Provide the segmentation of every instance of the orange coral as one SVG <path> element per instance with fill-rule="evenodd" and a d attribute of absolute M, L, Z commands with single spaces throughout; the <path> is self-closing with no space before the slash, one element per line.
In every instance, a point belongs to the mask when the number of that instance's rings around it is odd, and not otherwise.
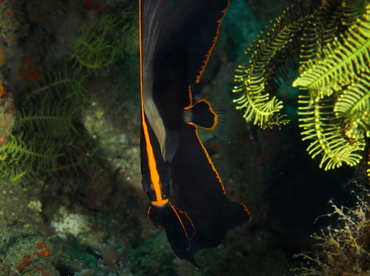
<path fill-rule="evenodd" d="M 4 94 L 5 90 L 2 82 L 0 80 L 0 99 Z"/>
<path fill-rule="evenodd" d="M 89 10 L 104 11 L 105 11 L 105 8 L 102 6 L 96 3 L 91 0 L 85 0 L 85 4 L 84 7 Z"/>
<path fill-rule="evenodd" d="M 7 61 L 7 56 L 4 45 L 1 42 L 0 47 L 0 67 L 4 65 Z"/>
<path fill-rule="evenodd" d="M 40 242 L 38 243 L 37 243 L 36 247 L 39 249 L 44 249 L 44 250 L 40 252 L 36 252 L 35 255 L 42 257 L 47 257 L 50 253 L 50 249 L 45 243 L 41 242 Z"/>
<path fill-rule="evenodd" d="M 23 258 L 21 263 L 17 265 L 16 269 L 20 272 L 24 270 L 31 262 L 32 260 L 30 256 L 28 254 L 27 256 L 23 256 L 25 257 Z"/>
<path fill-rule="evenodd" d="M 33 65 L 30 58 L 28 57 L 23 57 L 19 71 L 19 76 L 30 84 L 40 79 L 41 75 L 41 70 L 37 67 Z"/>

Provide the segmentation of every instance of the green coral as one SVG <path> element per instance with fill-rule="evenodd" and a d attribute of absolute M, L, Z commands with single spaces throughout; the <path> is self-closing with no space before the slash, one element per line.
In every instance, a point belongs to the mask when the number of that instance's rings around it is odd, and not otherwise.
<path fill-rule="evenodd" d="M 131 54 L 136 54 L 138 51 L 138 39 L 137 14 L 138 13 L 130 9 L 124 9 L 118 13 L 102 14 L 100 18 L 93 28 L 90 27 L 86 24 L 82 26 L 82 34 L 74 40 L 73 47 L 73 52 L 70 58 L 74 61 L 74 65 L 80 72 L 84 67 L 91 73 L 97 74 L 98 70 L 104 68 L 108 67 L 123 57 L 126 53 Z"/>
<path fill-rule="evenodd" d="M 294 61 L 299 60 L 300 75 L 293 83 L 293 87 L 297 86 L 308 91 L 307 95 L 302 96 L 298 102 L 298 113 L 303 140 L 309 140 L 310 144 L 307 149 L 312 158 L 322 155 L 320 166 L 326 170 L 338 167 L 345 163 L 351 166 L 358 164 L 363 156 L 359 152 L 365 149 L 365 139 L 369 138 L 370 130 L 370 104 L 369 99 L 370 79 L 370 71 L 369 67 L 370 59 L 370 4 L 363 9 L 362 1 L 340 1 L 332 0 L 324 3 L 319 7 L 307 14 L 296 12 L 294 8 L 289 8 L 283 17 L 279 17 L 268 33 L 259 38 L 258 45 L 254 46 L 253 59 L 248 66 L 241 66 L 237 71 L 236 81 L 243 82 L 233 92 L 244 92 L 239 99 L 235 100 L 239 105 L 236 109 L 245 108 L 244 118 L 263 128 L 285 124 L 284 115 L 279 113 L 283 107 L 283 102 L 275 97 L 278 89 L 278 84 L 276 80 L 280 77 L 286 78 L 285 67 L 287 63 L 293 63 L 293 69 L 296 65 Z M 359 17 L 360 12 L 366 11 Z"/>

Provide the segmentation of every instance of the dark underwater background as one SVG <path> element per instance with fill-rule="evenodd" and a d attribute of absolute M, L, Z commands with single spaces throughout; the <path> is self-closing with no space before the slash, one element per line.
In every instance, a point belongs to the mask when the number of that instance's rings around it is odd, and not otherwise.
<path fill-rule="evenodd" d="M 54 276 L 147 275 L 277 275 L 326 275 L 319 267 L 320 262 L 310 262 L 302 256 L 294 257 L 305 252 L 321 251 L 317 256 L 325 255 L 325 248 L 314 246 L 318 241 L 310 236 L 320 232 L 330 225 L 344 227 L 336 221 L 340 215 L 333 213 L 333 205 L 354 208 L 358 202 L 357 193 L 358 185 L 368 186 L 365 157 L 356 168 L 345 165 L 336 169 L 325 171 L 319 168 L 320 157 L 312 159 L 306 150 L 309 142 L 302 141 L 297 116 L 297 97 L 302 91 L 290 85 L 299 73 L 291 69 L 280 86 L 278 96 L 284 103 L 284 110 L 290 120 L 289 124 L 264 130 L 243 119 L 243 111 L 237 111 L 232 100 L 238 96 L 233 93 L 235 71 L 238 65 L 249 63 L 249 58 L 245 52 L 261 30 L 296 1 L 246 0 L 232 0 L 222 23 L 221 33 L 201 82 L 194 87 L 196 98 L 211 97 L 230 113 L 230 129 L 221 140 L 212 132 L 201 132 L 201 136 L 225 184 L 228 199 L 248 205 L 253 220 L 236 228 L 227 235 L 225 241 L 216 248 L 202 250 L 194 256 L 199 268 L 186 261 L 178 259 L 169 245 L 164 231 L 153 226 L 145 215 L 150 202 L 141 187 L 139 136 L 140 124 L 138 35 L 137 1 L 126 0 L 0 0 L 0 62 L 1 66 L 0 131 L 0 275 Z M 347 274 L 334 273 L 329 275 L 370 275 L 367 269 L 351 271 L 344 267 Z M 368 216 L 366 201 L 362 201 L 365 222 Z M 302 8 L 309 11 L 310 3 L 302 0 Z M 369 269 L 369 255 L 363 264 Z M 340 265 L 339 260 L 332 260 L 331 265 Z M 368 245 L 369 239 L 364 238 L 363 243 Z M 307 269 L 298 270 L 303 264 Z"/>

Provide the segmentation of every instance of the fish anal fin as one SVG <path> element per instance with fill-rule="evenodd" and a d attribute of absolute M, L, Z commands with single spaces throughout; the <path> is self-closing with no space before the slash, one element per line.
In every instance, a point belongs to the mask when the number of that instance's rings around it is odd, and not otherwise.
<path fill-rule="evenodd" d="M 166 232 L 167 237 L 172 249 L 175 253 L 180 259 L 185 259 L 191 262 L 195 266 L 199 267 L 196 263 L 191 252 L 190 242 L 196 232 L 195 228 L 192 222 L 187 213 L 174 206 L 170 203 L 166 204 L 167 205 L 156 207 L 158 206 L 151 206 L 148 210 L 148 216 L 156 228 L 157 227 L 164 228 Z"/>
<path fill-rule="evenodd" d="M 227 233 L 236 227 L 250 220 L 249 211 L 245 205 L 230 201 L 226 196 L 223 183 L 212 161 L 200 139 L 197 133 L 197 127 L 190 124 L 185 124 L 178 132 L 179 141 L 176 154 L 173 159 L 169 167 L 171 175 L 171 193 L 169 199 L 173 204 L 188 214 L 195 226 L 196 232 L 190 242 L 190 248 L 192 255 L 202 248 L 209 248 L 218 246 L 222 240 L 224 240 Z"/>

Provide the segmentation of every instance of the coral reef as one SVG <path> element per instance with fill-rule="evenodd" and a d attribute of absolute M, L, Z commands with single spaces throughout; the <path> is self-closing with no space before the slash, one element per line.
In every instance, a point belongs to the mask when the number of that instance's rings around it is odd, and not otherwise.
<path fill-rule="evenodd" d="M 29 31 L 29 25 L 26 19 L 24 11 L 22 8 L 22 1 L 16 0 L 11 0 L 7 1 L 2 1 L 0 4 L 0 15 L 2 24 L 0 26 L 0 36 L 7 42 L 15 42 L 19 39 L 27 35 Z"/>
<path fill-rule="evenodd" d="M 92 1 L 62 1 L 54 0 L 18 1 L 6 0 L 0 2 L 0 8 L 4 9 L 5 16 L 0 17 L 0 22 L 4 23 L 8 18 L 7 9 L 18 3 L 16 16 L 27 30 L 26 34 L 20 35 L 16 22 L 7 29 L 2 25 L 1 42 L 5 42 L 0 52 L 2 65 L 0 92 L 0 176 L 1 203 L 0 218 L 0 275 L 34 275 L 75 275 L 88 271 L 92 275 L 126 275 L 130 270 L 125 250 L 132 247 L 137 240 L 142 228 L 137 221 L 138 214 L 136 210 L 145 210 L 134 199 L 140 188 L 138 172 L 138 113 L 133 102 L 127 99 L 127 95 L 136 86 L 137 78 L 132 72 L 137 62 L 133 59 L 134 65 L 126 65 L 124 53 L 137 54 L 136 4 L 119 1 L 109 1 L 109 6 L 101 14 L 88 8 L 95 7 Z M 121 89 L 111 85 L 110 95 L 120 99 L 110 110 L 103 104 L 109 100 L 103 99 L 98 105 L 91 100 L 97 95 L 104 95 L 107 88 L 99 71 L 73 67 L 74 58 L 69 56 L 74 45 L 72 38 L 78 31 L 79 26 L 71 31 L 68 26 L 88 25 L 93 17 L 114 18 L 114 25 L 105 26 L 113 36 L 105 39 L 114 46 L 114 62 L 119 61 L 116 65 L 120 70 L 123 62 L 127 67 L 106 82 L 120 83 Z M 111 153 L 110 164 L 103 156 L 99 133 L 95 127 L 103 116 L 104 124 L 105 151 Z M 112 124 L 111 110 L 120 115 L 122 100 L 133 111 L 118 118 L 126 118 L 114 124 L 121 126 L 116 131 Z M 113 242 L 111 249 L 100 247 L 109 237 Z M 6 39 L 8 34 L 19 34 L 11 43 Z M 95 116 L 98 107 L 104 107 L 101 116 Z M 116 249 L 118 253 L 115 264 L 111 256 Z M 99 40 L 101 33 L 94 33 L 92 40 Z M 131 73 L 125 78 L 120 77 L 125 71 Z M 118 95 L 124 86 L 126 95 Z M 108 133 L 113 130 L 117 132 L 111 138 Z M 95 77 L 86 76 L 94 71 Z M 129 187 L 130 183 L 135 183 L 134 188 Z M 91 128 L 87 124 L 95 124 Z"/>
<path fill-rule="evenodd" d="M 4 261 L 5 263 L 9 263 L 11 268 L 9 276 L 10 275 L 15 275 L 19 273 L 26 275 L 35 275 L 39 272 L 39 275 L 45 275 L 56 276 L 60 274 L 58 272 L 55 268 L 49 255 L 51 254 L 55 254 L 54 249 L 49 241 L 44 240 L 41 236 L 35 236 L 33 237 L 23 238 L 19 238 L 12 246 Z M 17 260 L 13 254 L 15 254 L 20 257 L 21 261 L 19 262 L 13 260 Z"/>
<path fill-rule="evenodd" d="M 311 223 L 318 215 L 327 212 L 316 210 L 317 206 L 324 205 L 348 175 L 344 168 L 331 172 L 323 172 L 313 166 L 302 149 L 299 134 L 292 126 L 265 131 L 246 125 L 241 116 L 231 119 L 236 131 L 231 131 L 226 141 L 219 140 L 210 133 L 205 143 L 222 177 L 227 183 L 228 196 L 235 201 L 249 202 L 253 211 L 253 222 L 229 234 L 217 250 L 204 250 L 197 256 L 201 269 L 190 266 L 174 256 L 163 232 L 155 230 L 146 216 L 147 197 L 141 186 L 140 159 L 140 112 L 138 86 L 138 74 L 136 0 L 2 0 L 0 4 L 1 41 L 5 51 L 0 53 L 0 60 L 6 63 L 1 67 L 0 82 L 0 147 L 2 151 L 0 189 L 0 275 L 15 276 L 34 276 L 81 275 L 85 276 L 156 275 L 267 275 L 271 276 L 294 275 L 288 270 L 294 266 L 293 253 L 306 251 L 308 235 L 320 227 Z M 233 86 L 233 69 L 243 58 L 244 45 L 262 25 L 255 19 L 265 15 L 252 13 L 248 6 L 254 2 L 264 14 L 278 13 L 283 2 L 270 5 L 268 0 L 233 0 L 224 18 L 219 42 L 202 83 L 195 89 L 200 93 L 221 96 L 223 104 L 231 103 L 231 96 L 227 93 Z M 90 46 L 99 40 L 104 28 L 93 34 L 91 30 L 97 30 L 99 19 L 109 16 L 114 19 L 115 30 L 124 34 L 107 37 L 107 46 L 114 46 L 114 58 L 109 65 L 94 70 L 82 65 L 76 59 L 75 44 L 82 32 L 82 25 L 91 36 L 85 36 Z M 4 23 L 14 17 L 6 11 L 14 12 L 15 22 Z M 348 18 L 348 28 L 357 21 Z M 94 51 L 88 52 L 90 58 L 94 59 Z M 364 12 L 360 11 L 351 18 L 356 18 Z M 110 58 L 109 49 L 104 55 Z"/>
<path fill-rule="evenodd" d="M 370 247 L 369 243 L 370 239 L 370 207 L 368 203 L 370 200 L 370 192 L 364 187 L 358 186 L 356 193 L 358 193 L 356 206 L 352 208 L 340 207 L 331 202 L 331 206 L 334 212 L 321 216 L 337 217 L 337 221 L 336 225 L 331 225 L 312 236 L 317 242 L 315 246 L 311 252 L 297 255 L 294 257 L 300 257 L 307 261 L 301 268 L 295 268 L 299 275 L 324 275 L 329 276 L 333 275 L 364 276 L 370 274 Z"/>
<path fill-rule="evenodd" d="M 287 64 L 291 64 L 294 70 L 299 67 L 300 76 L 293 83 L 293 87 L 298 86 L 309 91 L 306 95 L 300 95 L 298 102 L 298 113 L 301 124 L 303 140 L 310 140 L 307 150 L 313 158 L 321 154 L 322 158 L 319 166 L 327 170 L 339 167 L 344 163 L 353 166 L 358 164 L 363 156 L 359 152 L 365 150 L 365 140 L 369 135 L 369 115 L 370 103 L 368 97 L 368 90 L 370 86 L 368 64 L 370 60 L 369 51 L 370 5 L 364 6 L 367 1 L 333 1 L 324 1 L 322 5 L 306 14 L 293 7 L 287 9 L 282 17 L 278 17 L 269 32 L 263 33 L 249 51 L 253 56 L 248 66 L 239 66 L 236 77 L 236 81 L 242 83 L 234 88 L 234 92 L 243 92 L 242 96 L 234 101 L 238 104 L 237 109 L 245 108 L 244 118 L 263 128 L 286 124 L 288 122 L 281 113 L 283 106 L 283 101 L 276 96 L 279 85 L 279 79 L 286 79 L 288 73 Z"/>
<path fill-rule="evenodd" d="M 4 145 L 6 142 L 6 138 L 10 135 L 14 125 L 15 121 L 16 114 L 16 110 L 14 104 L 14 99 L 9 87 L 5 84 L 3 82 L 0 86 L 0 112 L 2 120 L 0 120 L 0 145 Z"/>

